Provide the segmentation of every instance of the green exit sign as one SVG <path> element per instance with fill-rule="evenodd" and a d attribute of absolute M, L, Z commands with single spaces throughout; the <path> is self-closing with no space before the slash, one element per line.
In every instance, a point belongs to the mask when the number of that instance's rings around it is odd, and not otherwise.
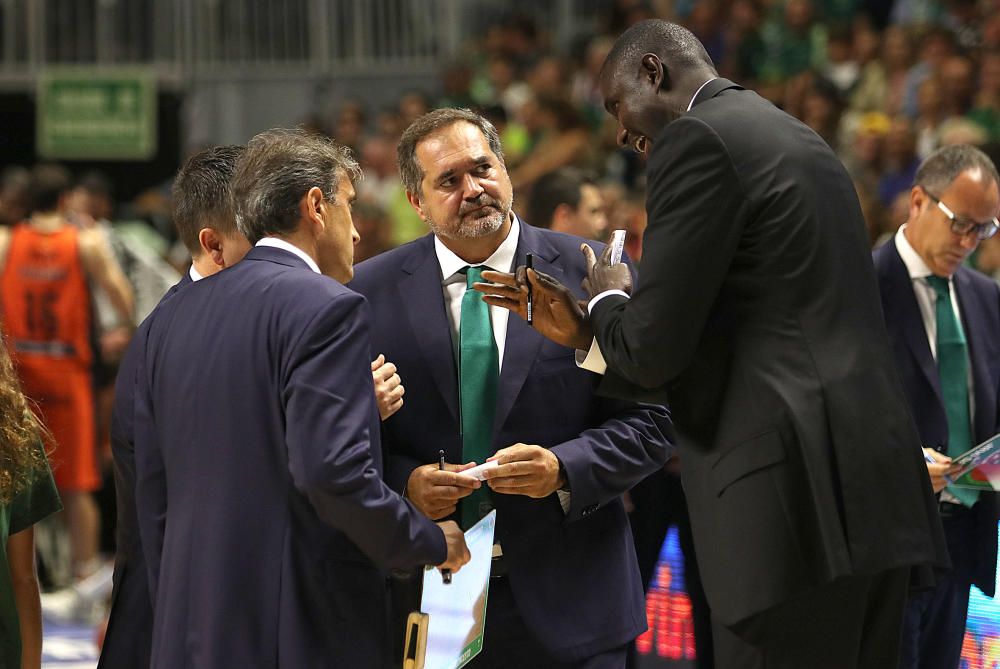
<path fill-rule="evenodd" d="M 60 68 L 43 71 L 38 81 L 36 113 L 37 121 L 37 153 L 45 159 L 107 160 L 143 160 L 152 158 L 156 152 L 157 125 L 155 79 L 149 71 L 131 68 Z"/>

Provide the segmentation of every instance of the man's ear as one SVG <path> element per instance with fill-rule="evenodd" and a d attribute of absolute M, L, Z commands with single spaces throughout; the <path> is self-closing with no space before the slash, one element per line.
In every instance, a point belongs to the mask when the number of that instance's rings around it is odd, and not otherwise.
<path fill-rule="evenodd" d="M 406 195 L 407 199 L 422 220 L 427 221 L 422 208 L 419 195 L 410 191 L 406 191 Z"/>
<path fill-rule="evenodd" d="M 325 221 L 323 215 L 322 208 L 324 201 L 324 197 L 322 191 L 317 187 L 311 187 L 300 201 L 300 218 L 309 222 L 309 229 L 315 234 L 321 234 L 325 226 Z"/>
<path fill-rule="evenodd" d="M 223 255 L 223 243 L 222 236 L 215 230 L 209 227 L 205 227 L 200 230 L 198 234 L 199 243 L 203 252 L 209 256 L 216 265 L 223 269 L 226 267 Z"/>
<path fill-rule="evenodd" d="M 669 74 L 665 65 L 656 54 L 650 53 L 645 53 L 641 60 L 642 73 L 646 81 L 657 90 L 669 90 L 671 86 Z"/>

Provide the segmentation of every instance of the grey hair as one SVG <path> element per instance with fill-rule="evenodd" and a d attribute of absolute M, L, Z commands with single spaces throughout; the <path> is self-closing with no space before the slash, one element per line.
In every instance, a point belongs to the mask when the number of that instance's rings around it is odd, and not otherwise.
<path fill-rule="evenodd" d="M 919 167 L 916 173 L 915 182 L 936 196 L 946 189 L 965 171 L 978 168 L 988 175 L 1000 186 L 1000 176 L 992 160 L 980 150 L 970 145 L 959 144 L 943 147 L 933 152 Z"/>
<path fill-rule="evenodd" d="M 342 172 L 355 184 L 362 178 L 362 171 L 349 149 L 324 136 L 298 129 L 279 129 L 261 132 L 248 142 L 246 149 L 238 161 L 232 183 L 232 189 L 237 228 L 253 245 L 265 236 L 290 233 L 297 228 L 299 220 L 299 204 L 303 196 L 313 187 L 319 188 L 326 201 L 335 202 Z"/>
<path fill-rule="evenodd" d="M 427 113 L 419 117 L 403 132 L 397 148 L 397 156 L 401 181 L 406 191 L 420 196 L 424 173 L 416 157 L 416 145 L 433 132 L 458 122 L 467 122 L 478 128 L 486 140 L 491 150 L 500 161 L 504 164 L 504 156 L 498 131 L 492 123 L 484 117 L 468 109 L 452 108 L 442 108 Z"/>

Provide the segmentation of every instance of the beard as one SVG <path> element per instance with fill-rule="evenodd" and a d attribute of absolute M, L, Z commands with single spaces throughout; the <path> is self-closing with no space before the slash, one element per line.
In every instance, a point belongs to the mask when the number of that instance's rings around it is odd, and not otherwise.
<path fill-rule="evenodd" d="M 512 198 L 506 202 L 502 202 L 484 193 L 474 201 L 463 201 L 458 216 L 447 224 L 443 225 L 429 218 L 425 219 L 432 233 L 440 237 L 454 239 L 474 239 L 490 235 L 500 229 L 509 216 L 512 206 Z"/>

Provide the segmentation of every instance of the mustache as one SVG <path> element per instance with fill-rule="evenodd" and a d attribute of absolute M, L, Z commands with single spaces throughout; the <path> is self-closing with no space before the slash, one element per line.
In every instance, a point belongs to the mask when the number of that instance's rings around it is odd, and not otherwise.
<path fill-rule="evenodd" d="M 468 201 L 470 200 L 464 201 L 460 207 L 459 214 L 464 215 L 472 211 L 486 206 L 490 206 L 498 210 L 502 209 L 500 202 L 494 198 L 485 194 L 481 194 L 476 200 Z"/>

